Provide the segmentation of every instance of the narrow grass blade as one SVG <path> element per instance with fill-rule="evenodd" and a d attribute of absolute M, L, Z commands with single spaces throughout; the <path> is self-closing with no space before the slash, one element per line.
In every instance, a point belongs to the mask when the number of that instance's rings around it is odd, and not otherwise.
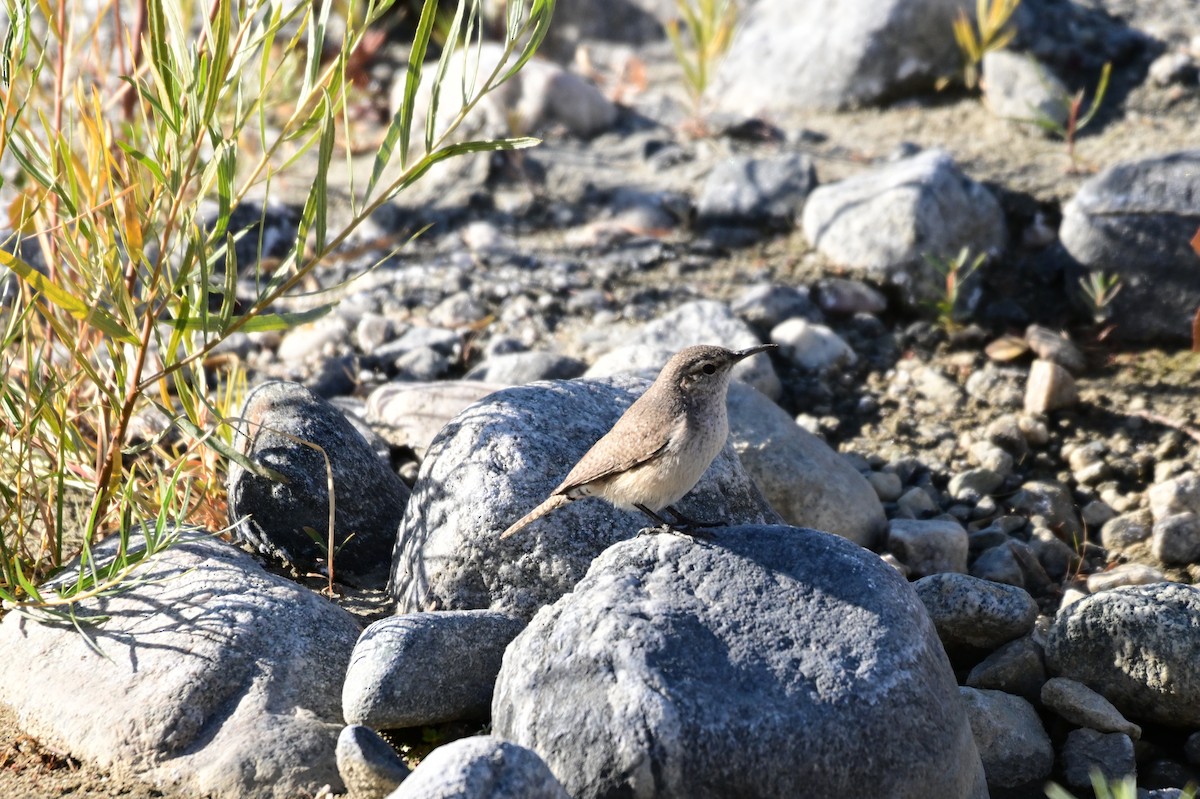
<path fill-rule="evenodd" d="M 136 343 L 138 339 L 134 333 L 126 329 L 103 309 L 89 306 L 25 262 L 6 252 L 0 251 L 0 264 L 7 266 L 34 289 L 46 297 L 51 303 L 65 311 L 75 318 L 93 325 L 107 335 L 124 342 Z"/>

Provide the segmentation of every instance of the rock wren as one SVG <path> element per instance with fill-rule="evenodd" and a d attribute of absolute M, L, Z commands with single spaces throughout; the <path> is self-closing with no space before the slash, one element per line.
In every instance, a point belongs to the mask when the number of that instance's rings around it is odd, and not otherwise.
<path fill-rule="evenodd" d="M 499 538 L 507 538 L 534 521 L 573 500 L 594 495 L 621 509 L 641 511 L 665 528 L 679 531 L 676 525 L 683 525 L 684 530 L 713 525 L 692 521 L 673 507 L 697 482 L 725 444 L 729 432 L 726 405 L 726 396 L 733 366 L 744 358 L 777 346 L 771 343 L 737 351 L 706 345 L 688 347 L 673 355 L 652 385 L 584 455 L 550 497 L 503 532 Z M 667 522 L 659 513 L 664 510 L 670 513 L 674 522 Z"/>

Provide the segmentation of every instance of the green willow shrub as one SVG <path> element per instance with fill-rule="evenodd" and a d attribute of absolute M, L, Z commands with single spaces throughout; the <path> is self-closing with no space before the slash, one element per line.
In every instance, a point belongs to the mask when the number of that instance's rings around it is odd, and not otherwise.
<path fill-rule="evenodd" d="M 534 53 L 547 31 L 555 0 L 509 1 L 504 36 L 507 58 L 473 86 L 441 86 L 450 58 L 468 57 L 481 40 L 480 0 L 459 0 L 451 15 L 434 0 L 423 2 L 412 44 L 403 101 L 379 146 L 365 187 L 353 187 L 349 223 L 330 228 L 327 174 L 335 157 L 352 158 L 337 134 L 349 135 L 352 55 L 392 0 L 341 3 L 345 26 L 330 25 L 331 3 L 286 3 L 264 0 L 212 0 L 207 6 L 182 0 L 146 0 L 143 19 L 118 3 L 91 17 L 71 1 L 7 0 L 8 27 L 0 59 L 0 165 L 5 165 L 12 234 L 0 254 L 15 293 L 0 331 L 5 379 L 0 395 L 0 495 L 0 597 L 8 607 L 64 612 L 79 598 L 120 588 L 144 555 L 170 545 L 173 523 L 200 521 L 212 529 L 224 523 L 222 465 L 233 453 L 229 414 L 239 406 L 244 381 L 236 364 L 213 353 L 233 332 L 278 329 L 318 316 L 329 307 L 296 314 L 271 313 L 272 303 L 294 289 L 370 215 L 444 159 L 464 154 L 532 146 L 533 138 L 459 141 L 454 132 L 479 99 L 515 74 Z M 306 163 L 312 178 L 292 251 L 260 281 L 253 301 L 235 304 L 236 262 L 229 216 L 249 196 L 270 196 L 273 181 L 292 175 Z M 463 110 L 443 128 L 413 129 L 414 107 L 421 82 L 431 83 L 433 108 L 447 91 L 460 91 Z M 77 578 L 48 593 L 35 584 L 77 553 L 82 556 Z M 130 429 L 139 414 L 158 414 L 163 434 L 132 447 Z M 121 556 L 102 567 L 90 556 L 93 541 L 119 534 Z M 429 75 L 424 63 L 435 29 L 446 46 Z M 130 554 L 129 535 L 140 524 L 146 548 Z"/>

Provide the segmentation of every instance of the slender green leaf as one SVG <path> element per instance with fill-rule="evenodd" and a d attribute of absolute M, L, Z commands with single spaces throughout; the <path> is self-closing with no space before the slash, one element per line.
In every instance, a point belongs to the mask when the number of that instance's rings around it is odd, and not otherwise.
<path fill-rule="evenodd" d="M 399 136 L 401 168 L 405 168 L 407 164 L 412 123 L 415 111 L 416 95 L 420 85 L 423 63 L 436 19 L 438 0 L 425 0 L 411 47 L 405 82 L 404 96 L 398 113 L 400 120 L 400 132 Z"/>
<path fill-rule="evenodd" d="M 534 26 L 533 30 L 524 46 L 520 55 L 496 85 L 506 82 L 514 75 L 532 58 L 547 34 L 552 20 L 556 0 L 532 0 L 529 20 Z M 516 36 L 510 37 L 515 41 L 523 31 Z"/>
<path fill-rule="evenodd" d="M 389 200 L 414 183 L 433 166 L 439 162 L 455 156 L 471 153 L 490 152 L 523 149 L 537 145 L 542 140 L 530 136 L 496 140 L 463 142 L 447 145 L 432 153 L 426 154 L 389 188 L 382 201 Z"/>
<path fill-rule="evenodd" d="M 171 325 L 182 330 L 193 331 L 202 331 L 208 333 L 219 332 L 223 329 L 236 324 L 239 330 L 246 332 L 259 332 L 285 330 L 303 324 L 314 321 L 328 314 L 332 310 L 333 305 L 323 305 L 315 308 L 292 312 L 266 313 L 232 317 L 227 325 L 218 325 L 216 320 L 208 320 L 202 316 L 172 320 Z"/>
<path fill-rule="evenodd" d="M 143 152 L 137 149 L 129 143 L 123 140 L 117 140 L 117 144 L 119 148 L 136 161 L 146 167 L 157 180 L 161 183 L 166 184 L 167 180 L 159 164 Z"/>
<path fill-rule="evenodd" d="M 1111 62 L 1106 62 L 1102 69 L 1101 75 L 1094 93 L 1090 107 L 1083 117 L 1078 120 L 1076 124 L 1076 130 L 1080 130 L 1089 124 L 1098 112 L 1100 108 L 1108 88 L 1109 81 L 1111 74 Z"/>
<path fill-rule="evenodd" d="M 122 326 L 104 310 L 98 307 L 89 308 L 86 304 L 25 262 L 6 252 L 0 250 L 0 264 L 8 267 L 35 290 L 43 295 L 54 305 L 61 308 L 75 318 L 93 325 L 107 335 L 122 341 L 133 343 L 137 341 L 136 335 Z"/>
<path fill-rule="evenodd" d="M 433 150 L 442 85 L 451 60 L 459 50 L 460 46 L 459 42 L 464 18 L 464 10 L 469 2 L 459 2 L 447 33 L 446 40 L 436 70 L 435 75 L 430 85 L 430 96 L 426 116 L 426 126 L 424 144 L 426 152 Z M 466 55 L 469 46 L 464 45 L 462 49 L 463 53 L 463 68 L 464 76 L 471 70 Z"/>

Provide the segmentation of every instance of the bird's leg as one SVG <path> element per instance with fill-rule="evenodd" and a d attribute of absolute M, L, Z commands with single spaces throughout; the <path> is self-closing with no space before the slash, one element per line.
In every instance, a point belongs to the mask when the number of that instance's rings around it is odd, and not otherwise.
<path fill-rule="evenodd" d="M 658 522 L 662 531 L 685 536 L 691 538 L 710 538 L 711 534 L 702 531 L 701 526 L 691 523 L 673 508 L 667 508 L 676 519 L 676 523 L 671 523 L 644 505 L 636 504 L 635 506 L 652 519 Z"/>
<path fill-rule="evenodd" d="M 698 529 L 720 527 L 727 526 L 727 522 L 723 521 L 708 522 L 695 520 L 686 515 L 673 506 L 668 506 L 663 509 L 670 513 L 674 520 L 674 524 L 681 526 L 688 531 L 693 531 Z"/>
<path fill-rule="evenodd" d="M 634 507 L 641 511 L 654 521 L 665 531 L 675 532 L 672 524 L 643 504 L 635 503 Z"/>

